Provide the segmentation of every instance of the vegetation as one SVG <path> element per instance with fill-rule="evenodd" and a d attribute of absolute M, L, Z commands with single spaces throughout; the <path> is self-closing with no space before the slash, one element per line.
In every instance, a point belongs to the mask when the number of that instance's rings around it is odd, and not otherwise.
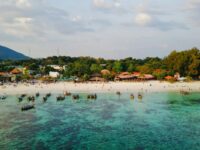
<path fill-rule="evenodd" d="M 64 77 L 68 78 L 74 76 L 87 80 L 92 74 L 96 73 L 100 73 L 102 69 L 108 69 L 112 74 L 103 75 L 104 78 L 111 80 L 114 78 L 114 74 L 116 74 L 124 71 L 131 72 L 137 71 L 143 74 L 150 74 L 154 75 L 158 79 L 162 79 L 168 75 L 173 75 L 178 72 L 183 76 L 187 76 L 188 80 L 192 78 L 195 79 L 199 78 L 200 72 L 200 50 L 196 48 L 191 48 L 193 49 L 182 51 L 175 51 L 171 52 L 168 56 L 162 59 L 157 57 L 148 57 L 144 59 L 136 59 L 131 57 L 119 60 L 106 60 L 102 58 L 97 59 L 89 57 L 76 57 L 62 56 L 58 57 L 56 56 L 40 59 L 18 60 L 16 61 L 12 60 L 8 60 L 0 61 L 0 72 L 8 72 L 12 70 L 16 66 L 21 66 L 25 67 L 26 66 L 29 70 L 33 70 L 33 74 L 37 74 L 46 75 L 51 71 L 56 71 L 50 65 L 56 65 L 65 66 L 65 69 L 59 71 Z M 29 78 L 27 75 L 23 78 Z"/>

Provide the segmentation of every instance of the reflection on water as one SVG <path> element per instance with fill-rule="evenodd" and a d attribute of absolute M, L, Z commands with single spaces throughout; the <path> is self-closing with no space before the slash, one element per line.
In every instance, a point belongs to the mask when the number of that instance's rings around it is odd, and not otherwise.
<path fill-rule="evenodd" d="M 20 109 L 22 105 L 28 103 L 25 100 L 20 103 L 16 97 L 17 96 L 9 96 L 6 101 L 0 101 L 0 149 L 85 149 L 106 149 L 110 150 L 123 149 L 139 150 L 148 149 L 168 149 L 186 150 L 190 149 L 195 150 L 199 149 L 200 145 L 200 93 L 195 93 L 188 95 L 182 95 L 178 93 L 146 93 L 142 94 L 142 99 L 135 92 L 134 99 L 130 98 L 130 93 L 120 94 L 120 98 L 116 93 L 111 94 L 105 93 L 107 94 L 98 94 L 98 98 L 95 100 L 88 100 L 86 94 L 81 94 L 79 100 L 73 100 L 68 96 L 65 101 L 57 102 L 56 99 L 57 94 L 51 96 L 45 104 L 42 100 L 43 95 L 36 99 L 36 108 L 26 112 L 21 112 Z"/>

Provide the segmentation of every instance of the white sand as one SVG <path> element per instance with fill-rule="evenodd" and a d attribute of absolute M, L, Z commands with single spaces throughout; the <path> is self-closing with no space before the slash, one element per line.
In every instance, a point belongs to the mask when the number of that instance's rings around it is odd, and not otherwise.
<path fill-rule="evenodd" d="M 167 82 L 153 81 L 150 81 L 146 82 L 119 82 L 99 83 L 79 83 L 63 82 L 47 84 L 38 83 L 34 85 L 28 84 L 22 84 L 22 83 L 15 85 L 17 84 L 12 84 L 1 86 L 0 87 L 0 95 L 5 93 L 11 95 L 15 95 L 24 93 L 29 94 L 38 92 L 43 93 L 51 92 L 54 93 L 63 93 L 64 91 L 68 91 L 74 93 L 78 92 L 83 93 L 91 93 L 110 92 L 114 92 L 118 91 L 123 92 L 128 92 L 132 93 L 139 92 L 162 92 L 177 91 L 184 90 L 196 92 L 200 92 L 200 81 L 185 83 L 187 82 L 177 82 L 172 84 Z"/>

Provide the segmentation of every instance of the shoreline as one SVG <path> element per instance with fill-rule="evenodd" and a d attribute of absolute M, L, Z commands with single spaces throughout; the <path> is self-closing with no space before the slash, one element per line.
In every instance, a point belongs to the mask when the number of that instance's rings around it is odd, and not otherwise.
<path fill-rule="evenodd" d="M 43 83 L 29 84 L 25 83 L 11 84 L 6 84 L 2 86 L 0 86 L 0 94 L 16 95 L 24 93 L 28 94 L 32 94 L 37 92 L 44 93 L 49 93 L 47 92 L 56 93 L 62 93 L 66 91 L 74 93 L 113 93 L 119 91 L 124 93 L 128 93 L 149 92 L 178 92 L 181 90 L 183 90 L 191 92 L 200 92 L 200 81 L 188 82 L 179 82 L 171 83 L 163 81 L 147 81 L 143 82 L 114 82 L 98 83 L 94 82 L 94 83 L 90 82 L 86 83 L 77 83 L 67 82 L 47 83 L 49 84 Z"/>

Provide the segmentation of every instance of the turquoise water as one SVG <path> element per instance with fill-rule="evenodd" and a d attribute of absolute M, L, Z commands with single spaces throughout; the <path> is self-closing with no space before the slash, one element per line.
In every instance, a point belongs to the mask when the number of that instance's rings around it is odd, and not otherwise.
<path fill-rule="evenodd" d="M 135 99 L 130 101 L 129 97 L 129 93 L 120 95 L 120 97 L 115 94 L 103 93 L 98 95 L 97 100 L 86 100 L 86 94 L 81 94 L 81 100 L 72 100 L 69 96 L 65 101 L 59 102 L 56 101 L 56 93 L 45 103 L 43 104 L 40 96 L 36 101 L 36 109 L 24 112 L 20 110 L 21 106 L 27 102 L 25 99 L 21 104 L 17 101 L 16 96 L 10 96 L 4 101 L 0 101 L 0 150 L 11 150 L 15 149 L 20 150 L 39 149 L 43 150 L 48 149 L 60 149 L 107 150 L 192 150 L 200 150 L 200 93 L 194 93 L 184 96 L 177 93 L 144 93 L 142 100 Z"/>

